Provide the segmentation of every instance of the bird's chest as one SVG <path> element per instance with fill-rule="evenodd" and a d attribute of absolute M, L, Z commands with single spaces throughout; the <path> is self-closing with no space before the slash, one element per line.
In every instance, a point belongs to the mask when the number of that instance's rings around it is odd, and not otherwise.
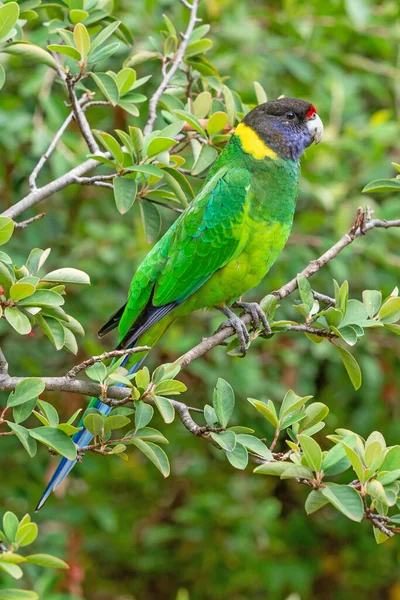
<path fill-rule="evenodd" d="M 227 288 L 230 290 L 231 300 L 235 299 L 246 291 L 258 285 L 271 267 L 281 252 L 285 245 L 289 236 L 291 227 L 291 223 L 281 223 L 277 222 L 268 224 L 257 222 L 253 222 L 253 225 L 250 229 L 248 242 L 239 256 L 228 263 L 222 270 L 221 275 L 225 280 Z"/>

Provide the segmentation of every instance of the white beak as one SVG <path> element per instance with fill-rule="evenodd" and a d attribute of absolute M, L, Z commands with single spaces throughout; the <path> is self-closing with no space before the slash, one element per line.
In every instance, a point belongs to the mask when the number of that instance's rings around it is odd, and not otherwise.
<path fill-rule="evenodd" d="M 324 129 L 323 124 L 320 118 L 316 112 L 307 121 L 307 127 L 311 134 L 314 143 L 317 144 L 322 140 L 323 134 Z"/>

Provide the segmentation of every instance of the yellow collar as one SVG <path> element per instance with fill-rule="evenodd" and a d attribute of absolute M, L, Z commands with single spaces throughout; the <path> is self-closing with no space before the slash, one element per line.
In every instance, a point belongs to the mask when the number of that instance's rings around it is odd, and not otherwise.
<path fill-rule="evenodd" d="M 261 160 L 267 157 L 273 160 L 277 160 L 280 157 L 269 147 L 265 143 L 252 128 L 246 125 L 242 122 L 236 127 L 235 133 L 240 139 L 243 150 L 258 160 Z"/>

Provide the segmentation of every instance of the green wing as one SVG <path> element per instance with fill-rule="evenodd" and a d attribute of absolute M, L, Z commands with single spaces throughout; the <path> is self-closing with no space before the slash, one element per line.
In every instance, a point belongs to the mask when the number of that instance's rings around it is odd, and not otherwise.
<path fill-rule="evenodd" d="M 221 268 L 241 252 L 247 241 L 248 230 L 245 224 L 247 191 L 250 183 L 250 174 L 246 169 L 224 166 L 215 173 L 205 185 L 197 197 L 147 256 L 137 271 L 131 283 L 127 305 L 120 320 L 119 329 L 121 337 L 121 343 L 124 347 L 192 294 L 216 271 Z"/>

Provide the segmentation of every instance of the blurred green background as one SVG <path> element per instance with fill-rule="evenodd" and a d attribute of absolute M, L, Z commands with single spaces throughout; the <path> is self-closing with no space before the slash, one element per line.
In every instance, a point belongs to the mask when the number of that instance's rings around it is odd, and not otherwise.
<path fill-rule="evenodd" d="M 40 529 L 36 551 L 53 552 L 71 563 L 71 571 L 60 574 L 27 569 L 26 586 L 36 590 L 44 600 L 266 600 L 351 600 L 400 599 L 399 542 L 397 538 L 377 547 L 368 523 L 355 524 L 329 507 L 307 518 L 303 508 L 307 491 L 297 484 L 235 471 L 216 449 L 191 436 L 178 421 L 168 426 L 155 422 L 168 435 L 172 475 L 166 480 L 137 452 L 130 453 L 129 462 L 91 455 L 75 471 L 59 494 L 35 517 Z M 360 191 L 371 179 L 395 175 L 389 161 L 400 162 L 399 126 L 400 106 L 400 8 L 397 1 L 333 0 L 266 2 L 251 0 L 203 0 L 200 11 L 214 44 L 209 57 L 245 102 L 255 103 L 253 81 L 260 81 L 271 100 L 280 95 L 304 97 L 315 104 L 327 128 L 324 142 L 305 155 L 298 208 L 291 242 L 263 284 L 248 297 L 254 301 L 283 284 L 337 240 L 352 225 L 357 207 L 369 203 L 378 218 L 399 218 L 399 195 L 362 196 Z M 326 428 L 347 427 L 363 435 L 380 429 L 389 444 L 399 443 L 399 344 L 394 335 L 371 329 L 355 349 L 365 377 L 361 389 L 355 393 L 340 361 L 328 343 L 314 345 L 302 335 L 279 335 L 270 340 L 256 340 L 245 360 L 229 357 L 220 347 L 195 362 L 179 377 L 190 387 L 182 400 L 195 407 L 210 403 L 212 390 L 219 375 L 231 383 L 237 395 L 236 420 L 254 427 L 259 437 L 271 435 L 245 399 L 249 397 L 279 400 L 289 387 L 301 395 L 312 394 L 331 408 Z M 96 331 L 123 301 L 133 272 L 149 249 L 136 208 L 124 217 L 117 213 L 110 189 L 71 186 L 37 206 L 48 215 L 25 230 L 16 231 L 11 244 L 13 256 L 23 262 L 32 247 L 53 248 L 47 267 L 74 266 L 91 274 L 92 288 L 71 287 L 67 303 L 71 313 L 82 322 L 87 333 L 77 358 L 63 352 L 57 353 L 40 332 L 22 341 L 0 322 L 0 339 L 14 375 L 63 375 L 74 363 L 111 348 L 115 340 L 97 341 Z M 67 113 L 61 88 L 49 95 L 48 68 L 14 59 L 0 100 L 1 202 L 4 209 L 27 193 L 27 177 Z M 359 298 L 363 289 L 381 289 L 387 296 L 398 282 L 400 230 L 376 231 L 357 241 L 312 280 L 314 289 L 332 295 L 332 279 L 349 280 L 351 297 Z M 22 515 L 33 510 L 54 461 L 43 448 L 32 461 L 14 438 L 2 438 L 0 459 L 1 489 L 0 507 Z M 148 36 L 161 27 L 163 11 L 183 30 L 188 10 L 176 0 L 117 2 L 114 11 L 135 34 L 134 50 L 149 49 Z M 209 311 L 174 325 L 148 360 L 149 367 L 173 360 L 211 332 L 222 319 Z M 38 180 L 43 183 L 83 161 L 87 150 L 72 127 Z M 92 126 L 106 130 L 147 121 L 144 108 L 138 120 L 121 111 L 98 108 L 89 113 Z M 84 398 L 71 394 L 57 394 L 51 398 L 66 418 L 82 405 Z M 147 94 L 156 88 L 159 65 L 154 61 L 137 67 L 139 77 L 154 71 L 156 80 L 146 85 Z M 297 318 L 290 298 L 284 301 L 280 317 Z M 32 40 L 45 46 L 45 34 L 32 23 Z M 118 66 L 129 52 L 124 46 L 109 62 Z M 164 231 L 172 221 L 172 213 L 164 212 Z"/>

